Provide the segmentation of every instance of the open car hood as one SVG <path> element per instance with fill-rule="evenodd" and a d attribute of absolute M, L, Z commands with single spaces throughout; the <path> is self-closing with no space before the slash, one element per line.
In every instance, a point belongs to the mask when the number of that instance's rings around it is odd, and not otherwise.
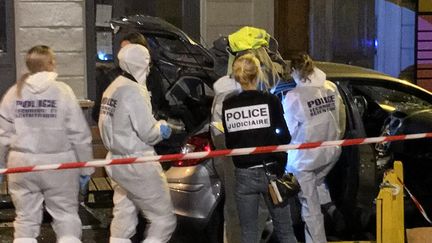
<path fill-rule="evenodd" d="M 214 79 L 218 78 L 211 73 L 214 72 L 215 58 L 210 52 L 201 45 L 192 40 L 188 35 L 178 28 L 162 19 L 156 17 L 144 15 L 134 15 L 132 16 L 123 17 L 112 19 L 110 22 L 111 26 L 114 31 L 116 37 L 119 41 L 124 34 L 137 31 L 143 34 L 148 41 L 153 61 L 160 61 L 170 63 L 177 66 L 196 68 L 207 72 Z"/>
<path fill-rule="evenodd" d="M 130 16 L 111 19 L 111 23 L 115 32 L 116 32 L 116 28 L 139 29 L 141 33 L 146 34 L 152 34 L 169 35 L 176 36 L 182 39 L 187 41 L 191 44 L 197 44 L 193 40 L 188 37 L 188 35 L 178 28 L 162 19 L 156 17 L 144 15 L 134 15 Z"/>

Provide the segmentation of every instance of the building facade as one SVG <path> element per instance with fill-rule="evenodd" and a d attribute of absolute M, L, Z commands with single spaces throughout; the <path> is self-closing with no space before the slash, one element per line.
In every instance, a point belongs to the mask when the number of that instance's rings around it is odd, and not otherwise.
<path fill-rule="evenodd" d="M 142 1 L 126 0 L 5 0 L 0 2 L 0 86 L 0 93 L 3 94 L 9 86 L 13 84 L 17 78 L 25 72 L 24 59 L 25 52 L 31 47 L 38 44 L 50 45 L 56 53 L 59 79 L 69 84 L 80 99 L 95 99 L 95 74 L 97 31 L 96 20 L 98 5 L 102 4 L 111 6 L 110 17 L 117 17 L 139 13 L 157 16 L 165 19 L 182 29 L 198 42 L 209 48 L 219 36 L 225 36 L 246 25 L 264 28 L 279 41 L 279 49 L 285 59 L 299 51 L 308 51 L 316 60 L 333 61 L 354 64 L 386 71 L 384 49 L 378 50 L 376 44 L 378 29 L 375 16 L 379 8 L 378 2 L 384 2 L 384 0 L 368 0 L 364 1 L 352 0 L 311 0 L 307 1 L 285 0 L 148 0 Z M 413 27 L 415 22 L 401 18 L 401 26 L 400 61 L 413 60 L 414 54 L 409 54 L 406 50 L 414 51 L 413 41 L 406 41 L 404 37 L 415 36 L 406 29 Z M 397 67 L 408 65 L 399 63 Z M 402 15 L 406 12 L 402 9 Z M 384 54 L 377 58 L 380 53 Z M 405 2 L 409 0 L 395 2 Z"/>
<path fill-rule="evenodd" d="M 420 0 L 418 6 L 418 13 L 416 23 L 416 54 L 415 53 L 416 68 L 415 72 L 416 76 L 416 82 L 420 85 L 427 88 L 427 89 L 432 90 L 432 1 L 428 0 Z"/>
<path fill-rule="evenodd" d="M 201 22 L 200 20 L 202 41 L 207 47 L 211 47 L 212 42 L 221 36 L 226 36 L 244 26 L 252 26 L 265 29 L 269 34 L 274 35 L 274 0 L 201 0 Z"/>
<path fill-rule="evenodd" d="M 21 0 L 15 1 L 15 40 L 16 76 L 18 77 L 26 72 L 24 61 L 25 54 L 32 46 L 40 44 L 48 45 L 55 51 L 56 55 L 57 72 L 59 73 L 58 79 L 70 85 L 77 96 L 82 99 L 87 97 L 86 49 L 85 1 L 81 0 L 53 1 L 31 0 Z"/>
<path fill-rule="evenodd" d="M 36 44 L 44 44 L 53 48 L 56 54 L 59 80 L 65 82 L 71 86 L 79 99 L 94 98 L 94 85 L 95 39 L 95 16 L 96 4 L 103 1 L 91 0 L 5 0 L 6 6 L 2 7 L 3 23 L 7 28 L 7 40 L 1 39 L 1 43 L 9 44 L 0 53 L 0 77 L 3 81 L 0 85 L 1 95 L 15 82 L 16 78 L 26 72 L 24 57 L 27 50 Z M 245 25 L 251 25 L 265 28 L 273 35 L 273 0 L 180 0 L 166 0 L 164 5 L 159 1 L 127 1 L 113 0 L 108 2 L 113 6 L 111 15 L 115 17 L 140 12 L 146 14 L 161 15 L 172 22 L 180 22 L 180 28 L 185 27 L 191 36 L 200 37 L 202 43 L 211 43 L 220 35 L 226 35 Z M 177 13 L 173 12 L 178 7 L 187 13 Z M 172 6 L 177 5 L 172 11 L 164 6 Z M 185 16 L 183 22 L 178 20 L 182 15 Z M 174 2 L 171 5 L 166 2 Z"/>

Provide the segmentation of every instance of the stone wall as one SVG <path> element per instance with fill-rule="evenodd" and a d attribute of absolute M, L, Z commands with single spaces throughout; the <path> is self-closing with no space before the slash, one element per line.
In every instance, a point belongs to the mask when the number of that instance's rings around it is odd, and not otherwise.
<path fill-rule="evenodd" d="M 65 82 L 71 86 L 78 98 L 87 98 L 86 67 L 85 34 L 85 0 L 15 0 L 15 17 L 16 47 L 17 77 L 21 76 L 26 70 L 24 63 L 24 58 L 26 51 L 35 45 L 42 44 L 52 47 L 56 54 L 58 79 Z"/>
<path fill-rule="evenodd" d="M 202 41 L 204 45 L 212 46 L 213 41 L 217 39 L 220 36 L 225 36 L 235 31 L 244 26 L 252 26 L 264 29 L 273 36 L 274 28 L 274 0 L 201 0 L 201 35 L 203 39 Z"/>

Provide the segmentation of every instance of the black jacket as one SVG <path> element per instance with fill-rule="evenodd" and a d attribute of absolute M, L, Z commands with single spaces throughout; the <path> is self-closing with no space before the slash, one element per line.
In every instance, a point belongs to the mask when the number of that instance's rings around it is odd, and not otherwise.
<path fill-rule="evenodd" d="M 259 91 L 241 91 L 243 92 L 231 94 L 223 103 L 222 114 L 227 148 L 237 148 L 289 144 L 291 137 L 284 119 L 283 110 L 281 103 L 277 97 L 273 95 Z M 236 156 L 233 159 L 235 166 L 239 168 L 245 168 L 270 162 L 277 161 L 282 168 L 286 167 L 286 152 L 279 152 L 277 153 L 272 153 L 248 155 Z"/>

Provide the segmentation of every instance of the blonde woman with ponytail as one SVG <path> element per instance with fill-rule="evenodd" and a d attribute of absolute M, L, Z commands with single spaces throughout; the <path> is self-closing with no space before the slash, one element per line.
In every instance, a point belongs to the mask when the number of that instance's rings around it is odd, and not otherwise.
<path fill-rule="evenodd" d="M 260 61 L 252 54 L 246 54 L 236 58 L 233 64 L 233 77 L 241 86 L 242 90 L 229 94 L 223 103 L 222 110 L 222 120 L 225 133 L 226 148 L 238 148 L 285 144 L 289 143 L 291 138 L 283 117 L 283 110 L 279 99 L 274 95 L 257 90 L 257 85 L 261 74 Z M 263 164 L 274 174 L 281 176 L 284 172 L 286 161 L 286 152 L 238 156 L 232 157 L 235 168 L 235 194 L 241 229 L 241 243 L 257 243 L 259 238 L 258 215 L 259 198 L 263 197 L 271 215 L 274 227 L 274 233 L 280 243 L 292 243 L 297 242 L 293 231 L 289 204 L 274 206 L 267 191 L 269 182 L 264 169 Z"/>
<path fill-rule="evenodd" d="M 76 161 L 87 161 L 92 159 L 91 133 L 77 100 L 71 88 L 63 82 L 56 81 L 57 75 L 55 71 L 55 59 L 53 51 L 47 46 L 39 45 L 31 48 L 26 54 L 25 61 L 29 72 L 21 77 L 16 84 L 9 89 L 3 98 L 0 107 L 0 161 L 7 161 L 7 167 L 31 166 Z M 47 211 L 53 218 L 52 227 L 55 232 L 59 243 L 81 243 L 81 223 L 78 213 L 78 196 L 80 184 L 80 175 L 87 179 L 92 170 L 69 169 L 65 170 L 15 174 L 8 174 L 8 181 L 9 190 L 17 215 L 14 222 L 14 243 L 36 243 L 40 230 L 44 204 Z"/>
<path fill-rule="evenodd" d="M 292 134 L 292 144 L 322 141 L 329 141 L 342 139 L 345 128 L 345 107 L 336 85 L 330 81 L 326 81 L 326 74 L 315 66 L 311 58 L 306 54 L 300 54 L 291 60 L 291 74 L 297 86 L 286 94 L 283 103 L 287 125 Z M 320 204 L 330 209 L 333 213 L 338 212 L 331 201 L 330 194 L 324 182 L 326 176 L 336 163 L 341 152 L 341 148 L 336 146 L 303 150 L 289 150 L 288 155 L 288 162 L 287 169 L 295 175 L 299 182 L 301 187 L 299 198 L 302 205 L 302 217 L 305 222 L 305 235 L 306 243 L 322 243 L 327 242 L 325 233 L 323 216 Z"/>
<path fill-rule="evenodd" d="M 48 72 L 54 72 L 55 68 L 55 60 L 53 51 L 49 47 L 43 46 L 34 46 L 27 54 L 25 60 L 26 65 L 29 71 L 29 72 L 24 74 L 17 82 L 17 96 L 21 98 L 21 93 L 26 79 L 32 74 L 45 71 Z"/>

